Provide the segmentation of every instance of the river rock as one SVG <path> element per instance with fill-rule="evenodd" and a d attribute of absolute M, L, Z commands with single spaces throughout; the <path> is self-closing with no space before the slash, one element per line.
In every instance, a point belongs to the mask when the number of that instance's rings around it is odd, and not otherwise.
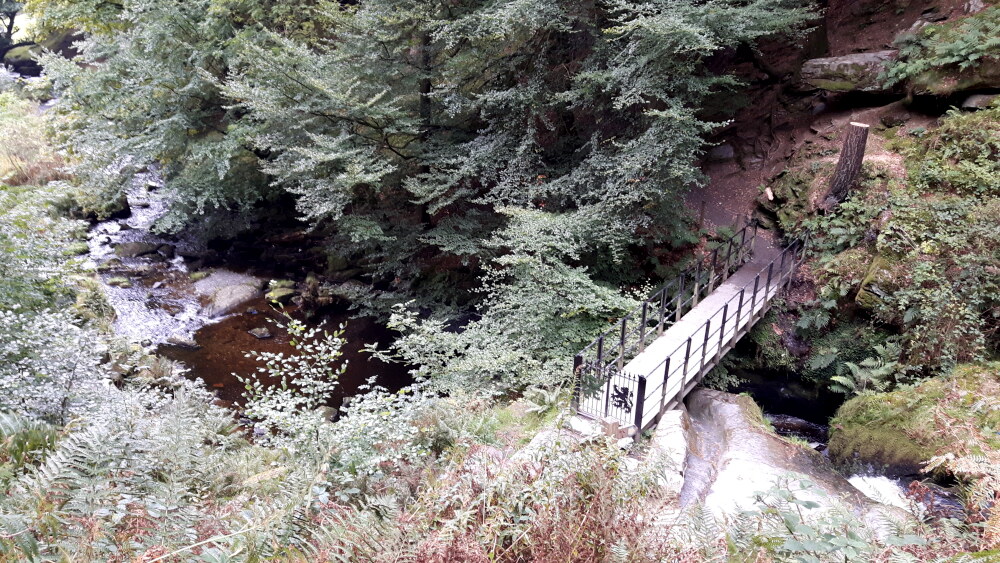
<path fill-rule="evenodd" d="M 115 247 L 114 251 L 117 256 L 125 258 L 133 258 L 156 253 L 160 245 L 156 243 L 138 242 L 127 242 L 119 244 Z"/>
<path fill-rule="evenodd" d="M 162 244 L 157 247 L 157 252 L 161 254 L 165 257 L 169 259 L 173 259 L 175 257 L 176 249 L 175 245 L 167 244 Z"/>
<path fill-rule="evenodd" d="M 217 317 L 230 313 L 239 307 L 260 296 L 263 281 L 253 276 L 222 270 L 218 270 L 193 284 L 196 292 L 200 295 L 208 298 L 208 303 L 202 308 L 202 313 L 211 317 Z"/>
<path fill-rule="evenodd" d="M 201 347 L 194 339 L 194 338 L 188 335 L 176 334 L 169 337 L 165 342 L 169 345 L 190 349 L 200 349 Z"/>
<path fill-rule="evenodd" d="M 839 509 L 854 513 L 878 535 L 889 533 L 885 523 L 909 518 L 904 511 L 875 502 L 854 487 L 832 467 L 823 456 L 812 450 L 782 439 L 767 428 L 760 410 L 751 398 L 705 389 L 696 389 L 688 398 L 687 402 L 693 430 L 681 499 L 682 507 L 701 503 L 720 518 L 757 508 L 757 495 L 776 489 L 792 490 L 799 500 L 816 502 L 820 507 L 812 509 L 800 508 L 810 513 L 827 509 Z M 803 481 L 812 484 L 807 488 L 802 486 Z"/>
<path fill-rule="evenodd" d="M 804 62 L 801 71 L 801 81 L 812 88 L 836 92 L 886 92 L 887 90 L 879 77 L 884 71 L 888 62 L 896 56 L 897 51 L 892 50 L 874 52 L 860 53 L 834 57 L 812 59 Z"/>
<path fill-rule="evenodd" d="M 247 332 L 258 339 L 269 339 L 273 337 L 272 333 L 268 329 L 264 327 L 260 327 L 252 329 Z"/>

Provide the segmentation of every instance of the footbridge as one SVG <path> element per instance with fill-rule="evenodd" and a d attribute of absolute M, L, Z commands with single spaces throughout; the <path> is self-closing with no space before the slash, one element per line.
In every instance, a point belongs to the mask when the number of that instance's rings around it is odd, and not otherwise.
<path fill-rule="evenodd" d="M 624 427 L 633 426 L 642 431 L 657 423 L 662 413 L 679 405 L 685 397 L 721 360 L 767 311 L 775 298 L 789 285 L 804 256 L 804 245 L 798 242 L 780 250 L 757 238 L 757 222 L 748 222 L 742 229 L 648 298 L 636 309 L 578 353 L 574 359 L 575 384 L 572 404 L 579 415 L 602 421 L 610 417 Z"/>

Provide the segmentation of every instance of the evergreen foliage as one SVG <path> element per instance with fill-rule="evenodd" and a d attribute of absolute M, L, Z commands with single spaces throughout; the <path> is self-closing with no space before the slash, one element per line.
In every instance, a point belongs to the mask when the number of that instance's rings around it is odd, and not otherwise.
<path fill-rule="evenodd" d="M 691 160 L 702 148 L 702 136 L 716 125 L 695 117 L 703 97 L 733 80 L 707 72 L 701 62 L 709 55 L 771 33 L 792 30 L 810 15 L 806 6 L 789 0 L 758 0 L 748 3 L 649 2 L 583 6 L 567 2 L 409 3 L 387 0 L 348 6 L 319 0 L 294 3 L 128 1 L 115 6 L 112 13 L 53 0 L 38 0 L 31 6 L 56 21 L 90 31 L 80 59 L 87 69 L 50 57 L 45 62 L 63 96 L 64 145 L 80 159 L 79 180 L 114 194 L 133 174 L 154 164 L 162 167 L 175 206 L 161 226 L 171 230 L 221 207 L 248 209 L 280 188 L 294 195 L 303 217 L 329 228 L 338 247 L 363 256 L 373 272 L 418 275 L 427 264 L 412 258 L 445 255 L 472 262 L 506 219 L 499 210 L 509 206 L 584 215 L 604 224 L 602 242 L 616 255 L 638 234 L 660 241 L 675 233 L 682 219 L 672 201 L 701 177 Z"/>

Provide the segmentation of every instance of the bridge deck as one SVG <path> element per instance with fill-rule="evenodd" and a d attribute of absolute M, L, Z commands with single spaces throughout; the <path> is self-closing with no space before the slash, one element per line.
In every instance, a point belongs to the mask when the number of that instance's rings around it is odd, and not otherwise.
<path fill-rule="evenodd" d="M 780 290 L 783 272 L 776 263 L 772 269 L 772 280 L 769 286 L 766 281 L 769 266 L 782 251 L 770 247 L 758 248 L 752 261 L 743 266 L 654 341 L 624 367 L 622 373 L 646 377 L 647 382 L 643 413 L 643 428 L 664 409 L 674 407 L 756 322 Z M 756 295 L 754 284 L 760 275 Z"/>

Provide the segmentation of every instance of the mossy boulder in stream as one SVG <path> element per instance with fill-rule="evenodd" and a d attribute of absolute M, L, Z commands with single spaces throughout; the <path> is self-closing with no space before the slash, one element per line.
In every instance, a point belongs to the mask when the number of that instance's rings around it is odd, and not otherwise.
<path fill-rule="evenodd" d="M 960 365 L 950 375 L 927 380 L 914 387 L 881 394 L 863 395 L 850 400 L 840 407 L 830 427 L 829 455 L 834 462 L 845 464 L 859 462 L 885 468 L 887 474 L 898 476 L 917 474 L 924 462 L 937 455 L 964 450 L 971 432 L 987 435 L 987 443 L 1000 449 L 1000 437 L 995 430 L 1000 427 L 1000 410 L 990 407 L 989 401 L 1000 395 L 1000 363 Z M 941 422 L 945 419 L 962 421 L 959 424 Z"/>

